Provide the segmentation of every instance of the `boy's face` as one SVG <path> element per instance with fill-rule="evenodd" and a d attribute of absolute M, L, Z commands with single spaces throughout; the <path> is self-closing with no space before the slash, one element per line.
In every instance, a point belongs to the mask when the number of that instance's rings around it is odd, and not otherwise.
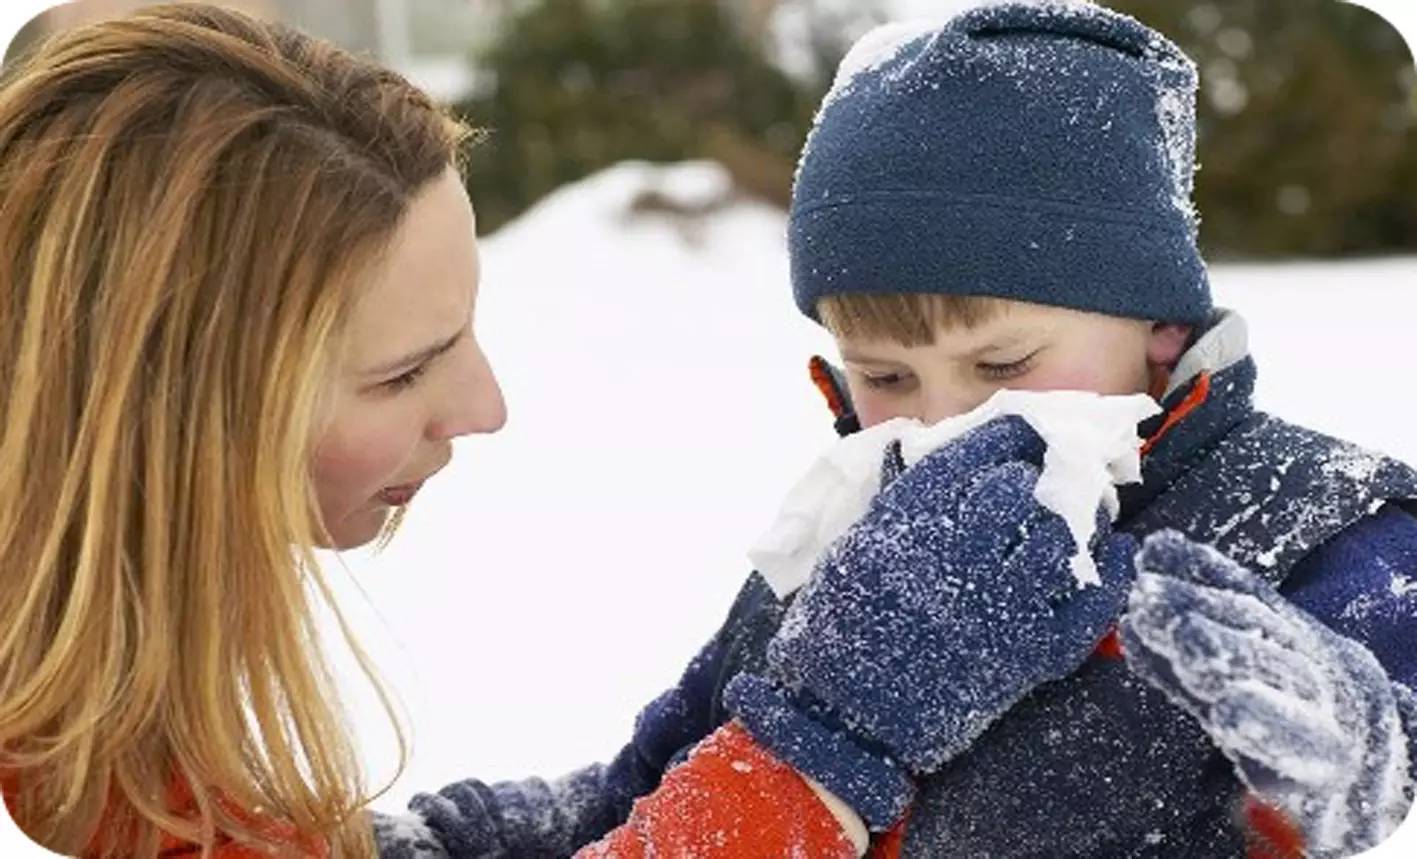
<path fill-rule="evenodd" d="M 914 417 L 929 425 L 974 409 L 1001 388 L 1039 391 L 1076 390 L 1118 395 L 1149 392 L 1154 372 L 1174 364 L 1184 349 L 1190 326 L 1163 324 L 1009 300 L 1004 311 L 972 328 L 960 326 L 938 329 L 932 345 L 906 346 L 891 340 L 837 339 L 854 404 L 863 428 L 897 417 Z"/>

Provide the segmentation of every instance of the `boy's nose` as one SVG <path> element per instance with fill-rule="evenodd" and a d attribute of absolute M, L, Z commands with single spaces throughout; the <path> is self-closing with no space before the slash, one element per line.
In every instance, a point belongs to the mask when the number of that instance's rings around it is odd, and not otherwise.
<path fill-rule="evenodd" d="M 987 396 L 980 396 L 954 390 L 937 390 L 927 392 L 927 395 L 921 398 L 919 419 L 927 425 L 932 425 L 946 419 L 966 413 L 983 403 Z"/>

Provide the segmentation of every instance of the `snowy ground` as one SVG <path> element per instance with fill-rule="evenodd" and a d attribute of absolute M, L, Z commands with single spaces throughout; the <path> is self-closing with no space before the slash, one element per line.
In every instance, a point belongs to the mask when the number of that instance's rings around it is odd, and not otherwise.
<path fill-rule="evenodd" d="M 453 465 L 419 495 L 400 536 L 381 558 L 360 550 L 343 556 L 368 601 L 326 555 L 358 629 L 408 707 L 416 737 L 411 767 L 376 806 L 395 811 L 413 794 L 468 775 L 491 778 L 554 774 L 613 754 L 628 736 L 636 709 L 667 685 L 719 623 L 747 568 L 743 552 L 772 519 L 783 493 L 834 433 L 804 370 L 810 353 L 832 348 L 824 334 L 798 316 L 789 297 L 781 213 L 742 201 L 703 219 L 629 214 L 628 203 L 640 189 L 660 185 L 682 200 L 713 199 L 725 180 L 712 166 L 688 165 L 669 170 L 623 165 L 561 191 L 487 241 L 478 329 L 504 385 L 512 419 L 498 436 L 458 440 Z M 1417 461 L 1411 377 L 1412 320 L 1417 317 L 1417 257 L 1343 264 L 1214 267 L 1217 300 L 1247 315 L 1260 368 L 1260 405 L 1284 416 Z M 349 696 L 373 779 L 391 776 L 395 751 L 376 704 L 355 685 Z"/>

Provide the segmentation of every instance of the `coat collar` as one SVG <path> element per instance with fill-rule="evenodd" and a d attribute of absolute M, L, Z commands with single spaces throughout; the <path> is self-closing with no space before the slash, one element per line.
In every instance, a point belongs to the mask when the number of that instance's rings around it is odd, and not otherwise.
<path fill-rule="evenodd" d="M 1249 352 L 1247 323 L 1237 312 L 1218 307 L 1178 361 L 1167 382 L 1161 399 L 1162 413 L 1140 424 L 1138 433 L 1145 441 L 1142 462 L 1142 483 L 1119 488 L 1123 522 L 1151 502 L 1227 434 L 1254 413 L 1255 362 Z"/>

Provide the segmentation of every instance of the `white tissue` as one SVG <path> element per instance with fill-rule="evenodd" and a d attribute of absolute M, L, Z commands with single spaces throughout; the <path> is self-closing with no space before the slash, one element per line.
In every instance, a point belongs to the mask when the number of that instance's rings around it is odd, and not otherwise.
<path fill-rule="evenodd" d="M 1101 582 L 1087 547 L 1094 532 L 1096 511 L 1103 503 L 1114 521 L 1119 511 L 1116 486 L 1140 481 L 1140 441 L 1135 433 L 1138 423 L 1160 412 L 1158 404 L 1147 395 L 1110 396 L 1074 391 L 1031 392 L 1003 389 L 973 411 L 927 427 L 915 419 L 895 418 L 842 439 L 821 457 L 791 489 L 772 527 L 749 549 L 749 559 L 780 599 L 805 584 L 823 551 L 863 515 L 879 488 L 881 462 L 887 444 L 898 438 L 906 465 L 912 465 L 937 447 L 1001 415 L 1018 414 L 1035 429 L 1047 446 L 1035 497 L 1067 522 L 1078 548 L 1070 564 L 1079 587 Z"/>

